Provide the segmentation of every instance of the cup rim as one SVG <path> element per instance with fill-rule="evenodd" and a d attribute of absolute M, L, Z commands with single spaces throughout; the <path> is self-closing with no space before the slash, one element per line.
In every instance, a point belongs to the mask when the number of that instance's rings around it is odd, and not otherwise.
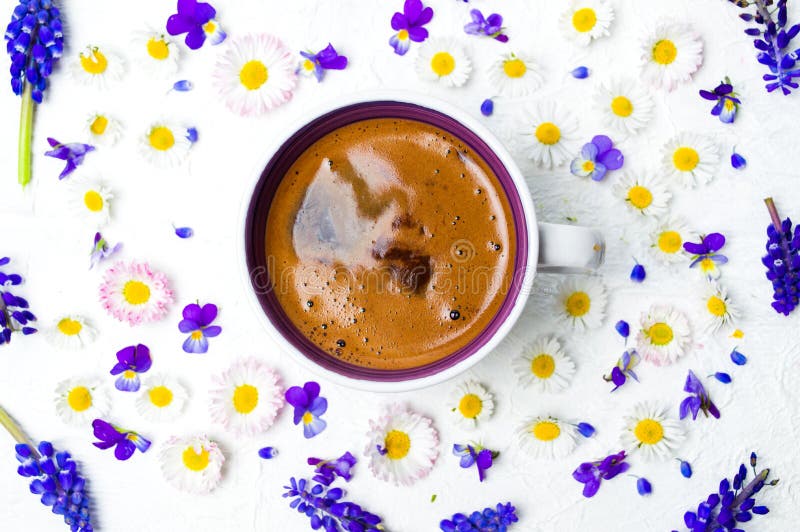
<path fill-rule="evenodd" d="M 237 240 L 237 252 L 241 276 L 248 301 L 260 316 L 259 320 L 276 343 L 304 368 L 324 379 L 352 388 L 380 392 L 402 392 L 427 387 L 443 382 L 465 371 L 487 356 L 507 335 L 519 317 L 530 293 L 537 265 L 539 246 L 537 223 L 533 205 L 527 184 L 520 170 L 502 143 L 482 124 L 466 112 L 444 101 L 425 95 L 394 91 L 369 91 L 330 101 L 303 115 L 300 126 L 289 131 L 271 145 L 252 172 L 251 182 L 246 189 L 240 211 Z M 322 366 L 300 350 L 278 328 L 253 286 L 248 254 L 248 244 L 253 206 L 257 199 L 264 171 L 279 154 L 282 147 L 305 127 L 332 113 L 354 106 L 380 102 L 420 107 L 451 118 L 485 145 L 502 166 L 515 190 L 522 216 L 514 216 L 517 234 L 523 221 L 525 233 L 521 235 L 525 244 L 522 259 L 515 264 L 512 283 L 519 283 L 518 288 L 513 288 L 513 298 L 504 318 L 495 324 L 496 316 L 490 323 L 492 330 L 484 340 L 486 329 L 471 342 L 481 341 L 475 350 L 437 371 L 401 380 L 377 380 L 354 377 Z M 507 298 L 512 296 L 511 290 Z"/>

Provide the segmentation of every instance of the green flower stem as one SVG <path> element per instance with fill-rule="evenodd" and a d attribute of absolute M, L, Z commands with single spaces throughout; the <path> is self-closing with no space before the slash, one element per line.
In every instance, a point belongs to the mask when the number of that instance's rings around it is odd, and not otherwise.
<path fill-rule="evenodd" d="M 35 446 L 33 444 L 27 437 L 22 430 L 10 416 L 2 406 L 0 406 L 0 423 L 18 443 L 27 444 L 31 449 L 34 455 L 38 458 L 38 453 Z"/>
<path fill-rule="evenodd" d="M 31 176 L 31 148 L 33 129 L 33 125 L 34 103 L 31 94 L 31 83 L 26 83 L 21 99 L 20 124 L 18 150 L 18 181 L 23 188 L 30 182 Z"/>

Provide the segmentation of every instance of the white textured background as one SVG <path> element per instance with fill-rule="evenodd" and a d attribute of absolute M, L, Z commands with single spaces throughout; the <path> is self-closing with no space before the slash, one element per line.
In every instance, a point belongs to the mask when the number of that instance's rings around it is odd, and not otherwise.
<path fill-rule="evenodd" d="M 430 0 L 437 14 L 428 28 L 434 36 L 454 36 L 467 46 L 476 68 L 467 86 L 450 91 L 418 81 L 412 67 L 417 45 L 403 58 L 389 48 L 390 18 L 402 1 L 218 0 L 218 17 L 230 36 L 252 31 L 275 32 L 293 49 L 321 49 L 329 40 L 352 61 L 346 72 L 332 72 L 322 84 L 302 79 L 292 102 L 260 119 L 243 119 L 229 113 L 217 100 L 209 81 L 214 62 L 224 45 L 184 54 L 179 77 L 195 82 L 193 93 L 165 95 L 170 82 L 152 82 L 130 61 L 123 83 L 108 93 L 79 87 L 61 67 L 53 76 L 46 103 L 37 112 L 33 183 L 23 195 L 16 184 L 17 99 L 3 86 L 0 104 L 0 256 L 8 255 L 27 281 L 18 292 L 29 299 L 43 326 L 63 313 L 85 314 L 101 332 L 97 342 L 81 352 L 58 352 L 40 335 L 14 338 L 10 346 L 0 346 L 0 401 L 36 439 L 48 439 L 73 453 L 90 479 L 98 531 L 305 531 L 307 520 L 290 510 L 280 495 L 288 476 L 307 473 L 306 456 L 334 457 L 349 449 L 361 457 L 368 420 L 378 415 L 380 404 L 399 400 L 434 418 L 441 435 L 440 458 L 430 477 L 409 488 L 397 488 L 373 478 L 362 461 L 348 489 L 352 498 L 384 517 L 389 530 L 408 532 L 436 530 L 441 518 L 509 500 L 518 506 L 521 531 L 633 531 L 670 529 L 754 448 L 782 482 L 761 494 L 772 514 L 755 519 L 748 530 L 782 532 L 797 528 L 800 391 L 798 332 L 800 312 L 787 319 L 770 311 L 770 289 L 759 260 L 768 218 L 761 198 L 774 194 L 783 214 L 800 218 L 800 193 L 796 134 L 800 98 L 765 94 L 751 41 L 743 35 L 737 9 L 724 0 L 613 1 L 617 16 L 610 36 L 580 51 L 562 38 L 556 25 L 562 2 L 538 0 L 475 1 L 475 7 L 504 14 L 511 42 L 505 45 L 463 34 L 470 6 L 455 0 Z M 728 361 L 732 339 L 697 335 L 692 353 L 670 368 L 639 367 L 642 384 L 631 383 L 612 395 L 602 378 L 622 349 L 612 323 L 623 318 L 635 324 L 641 311 L 656 302 L 672 303 L 695 318 L 700 308 L 694 296 L 702 284 L 696 272 L 653 264 L 641 251 L 642 236 L 610 192 L 614 174 L 603 183 L 583 182 L 564 171 L 542 172 L 516 153 L 544 220 L 561 221 L 568 215 L 601 228 L 609 239 L 608 262 L 601 272 L 612 295 L 603 328 L 583 335 L 561 331 L 544 315 L 551 278 L 539 277 L 538 289 L 510 339 L 468 373 L 495 392 L 497 414 L 476 433 L 468 434 L 451 425 L 442 399 L 456 382 L 411 394 L 381 397 L 321 383 L 329 402 L 327 431 L 306 441 L 285 410 L 269 432 L 251 440 L 237 440 L 209 422 L 207 393 L 210 377 L 241 355 L 257 355 L 275 366 L 291 386 L 309 378 L 267 336 L 246 299 L 237 264 L 238 214 L 255 165 L 274 140 L 300 124 L 306 108 L 364 88 L 394 88 L 431 94 L 451 101 L 478 117 L 480 101 L 494 94 L 483 72 L 501 51 L 529 51 L 542 64 L 548 83 L 529 100 L 556 99 L 579 117 L 581 140 L 603 131 L 589 97 L 599 79 L 616 74 L 637 77 L 637 41 L 646 28 L 666 16 L 693 23 L 705 41 L 705 63 L 693 82 L 670 94 L 655 93 L 656 117 L 642 134 L 621 144 L 628 168 L 658 168 L 660 146 L 677 131 L 690 130 L 714 134 L 726 161 L 734 144 L 750 164 L 741 174 L 723 164 L 713 184 L 693 191 L 676 191 L 672 211 L 686 216 L 696 231 L 723 231 L 729 238 L 722 281 L 743 311 L 741 349 L 751 361 L 740 369 Z M 103 232 L 113 241 L 124 241 L 123 259 L 145 259 L 169 275 L 178 299 L 166 320 L 134 329 L 108 318 L 96 301 L 100 271 L 86 271 L 92 233 L 73 224 L 57 176 L 63 163 L 43 157 L 47 135 L 66 142 L 79 140 L 86 114 L 102 109 L 123 121 L 127 131 L 120 145 L 90 155 L 85 169 L 101 175 L 114 190 L 113 221 Z M 686 371 L 691 368 L 702 376 L 721 369 L 734 375 L 733 385 L 708 384 L 723 418 L 684 423 L 689 436 L 678 454 L 692 463 L 696 475 L 689 481 L 680 476 L 677 462 L 647 463 L 633 455 L 631 472 L 652 481 L 653 496 L 640 498 L 629 475 L 604 483 L 597 497 L 585 501 L 570 473 L 581 462 L 617 450 L 622 415 L 641 399 L 661 401 L 676 417 Z M 152 451 L 121 463 L 91 446 L 92 432 L 64 426 L 54 412 L 55 384 L 73 375 L 105 375 L 113 402 L 112 419 L 139 430 L 155 442 Z M 167 427 L 141 421 L 132 396 L 115 391 L 108 373 L 118 348 L 139 341 L 151 346 L 155 371 L 175 374 L 192 392 L 186 415 Z M 175 7 L 172 1 L 111 2 L 96 0 L 67 0 L 69 58 L 87 43 L 103 45 L 131 59 L 130 34 L 148 26 L 161 28 Z M 209 497 L 188 496 L 164 483 L 157 462 L 158 446 L 169 436 L 205 432 L 221 443 L 228 458 L 221 487 Z M 518 389 L 510 365 L 520 339 L 557 332 L 579 367 L 571 387 L 557 396 Z M 513 433 L 522 418 L 541 413 L 594 423 L 599 433 L 563 461 L 532 462 L 517 449 Z M 61 530 L 63 526 L 43 508 L 16 474 L 11 440 L 0 435 L 0 530 Z M 154 170 L 137 156 L 136 139 L 153 119 L 164 116 L 196 125 L 201 135 L 188 164 L 172 172 Z M 218 303 L 223 331 L 206 355 L 191 356 L 181 352 L 180 308 L 197 298 Z M 698 88 L 710 88 L 730 74 L 745 103 L 735 126 L 724 125 L 707 114 L 711 105 L 697 97 Z M 503 453 L 482 484 L 450 454 L 451 443 L 474 438 Z M 522 102 L 496 99 L 496 115 L 483 121 L 501 136 Z M 633 254 L 649 268 L 643 286 L 627 280 Z M 184 242 L 172 235 L 171 223 L 193 226 L 197 236 Z M 279 460 L 261 461 L 255 451 L 266 444 L 282 450 Z M 593 76 L 581 82 L 567 73 L 581 63 L 591 67 Z M 7 17 L 16 1 L 0 0 L 0 13 Z"/>

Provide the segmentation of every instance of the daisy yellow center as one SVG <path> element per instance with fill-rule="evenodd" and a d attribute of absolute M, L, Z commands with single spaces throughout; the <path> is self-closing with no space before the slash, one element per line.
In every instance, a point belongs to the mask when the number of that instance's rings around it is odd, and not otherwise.
<path fill-rule="evenodd" d="M 536 439 L 546 442 L 555 440 L 560 436 L 561 430 L 558 424 L 550 421 L 541 421 L 536 423 L 536 424 L 531 431 Z"/>
<path fill-rule="evenodd" d="M 235 411 L 241 414 L 248 414 L 254 410 L 258 404 L 259 395 L 257 387 L 247 384 L 243 384 L 235 388 L 233 396 L 233 403 Z"/>
<path fill-rule="evenodd" d="M 595 167 L 595 163 L 593 161 L 587 160 L 582 165 L 582 170 L 585 172 L 590 172 L 594 171 Z"/>
<path fill-rule="evenodd" d="M 400 41 L 404 41 L 409 39 L 409 34 L 407 30 L 403 29 L 398 32 L 397 36 Z"/>
<path fill-rule="evenodd" d="M 392 430 L 385 436 L 384 446 L 387 457 L 393 460 L 398 460 L 407 456 L 410 450 L 411 442 L 410 438 L 406 432 L 396 430 Z"/>
<path fill-rule="evenodd" d="M 204 470 L 208 466 L 210 461 L 209 457 L 209 453 L 205 448 L 201 448 L 201 452 L 198 454 L 192 446 L 186 448 L 182 454 L 182 461 L 186 468 L 192 471 L 197 472 Z"/>
<path fill-rule="evenodd" d="M 572 24 L 576 31 L 583 33 L 591 31 L 597 23 L 597 16 L 595 12 L 592 8 L 582 8 L 574 12 L 572 19 Z"/>
<path fill-rule="evenodd" d="M 543 353 L 538 355 L 531 360 L 531 372 L 537 377 L 541 379 L 547 379 L 551 377 L 555 370 L 555 360 L 551 355 Z"/>
<path fill-rule="evenodd" d="M 651 205 L 653 200 L 653 196 L 651 192 L 648 188 L 638 185 L 629 188 L 627 200 L 636 208 L 642 210 Z"/>
<path fill-rule="evenodd" d="M 664 39 L 656 42 L 652 50 L 652 58 L 657 64 L 664 65 L 668 65 L 674 62 L 677 56 L 678 52 L 677 48 L 671 40 Z"/>
<path fill-rule="evenodd" d="M 108 61 L 104 54 L 97 49 L 93 49 L 88 55 L 80 54 L 80 63 L 82 68 L 88 73 L 94 75 L 99 75 L 104 73 L 108 66 Z"/>
<path fill-rule="evenodd" d="M 461 399 L 458 406 L 459 411 L 465 418 L 474 419 L 481 413 L 483 406 L 481 399 L 475 394 L 466 394 Z"/>
<path fill-rule="evenodd" d="M 670 344 L 674 337 L 673 329 L 667 324 L 663 322 L 659 322 L 654 324 L 647 330 L 645 332 L 653 345 L 660 346 L 664 346 Z"/>
<path fill-rule="evenodd" d="M 613 113 L 617 116 L 624 118 L 629 117 L 633 112 L 633 105 L 629 98 L 622 96 L 616 96 L 612 101 L 610 106 Z"/>
<path fill-rule="evenodd" d="M 215 31 L 217 27 L 215 22 L 213 21 L 209 21 L 203 25 L 203 29 L 205 33 L 209 34 L 214 32 Z"/>
<path fill-rule="evenodd" d="M 73 336 L 78 335 L 81 331 L 83 326 L 79 321 L 68 318 L 63 318 L 58 322 L 57 327 L 60 333 L 66 336 Z"/>
<path fill-rule="evenodd" d="M 504 61 L 503 66 L 504 73 L 510 78 L 520 78 L 525 75 L 527 71 L 527 67 L 523 61 L 517 58 Z"/>
<path fill-rule="evenodd" d="M 313 420 L 313 415 L 312 413 L 308 411 L 303 414 L 302 418 L 302 422 L 307 425 L 308 424 L 310 424 Z"/>
<path fill-rule="evenodd" d="M 256 90 L 266 83 L 269 77 L 266 65 L 261 60 L 249 60 L 241 69 L 239 76 L 241 84 L 248 90 Z"/>
<path fill-rule="evenodd" d="M 147 303 L 150 299 L 151 293 L 150 287 L 146 283 L 136 280 L 128 280 L 123 287 L 123 296 L 126 302 L 131 305 L 139 305 Z"/>
<path fill-rule="evenodd" d="M 159 60 L 166 60 L 169 56 L 169 50 L 167 42 L 163 39 L 150 38 L 147 44 L 147 51 L 148 55 L 154 59 Z"/>
<path fill-rule="evenodd" d="M 175 143 L 175 138 L 173 132 L 168 127 L 162 126 L 158 126 L 151 129 L 148 139 L 150 146 L 156 150 L 161 151 L 166 151 L 173 147 Z"/>
<path fill-rule="evenodd" d="M 638 422 L 634 430 L 634 434 L 641 444 L 654 445 L 658 443 L 663 439 L 664 431 L 662 424 L 658 421 L 649 418 L 647 419 L 643 419 Z"/>
<path fill-rule="evenodd" d="M 89 211 L 95 212 L 99 212 L 103 209 L 104 201 L 100 193 L 94 190 L 88 190 L 84 195 L 84 204 Z"/>
<path fill-rule="evenodd" d="M 436 52 L 431 59 L 431 68 L 434 73 L 440 77 L 450 75 L 454 70 L 456 65 L 454 57 L 448 52 Z"/>
<path fill-rule="evenodd" d="M 700 160 L 698 152 L 694 149 L 690 147 L 680 147 L 673 153 L 673 163 L 676 169 L 682 172 L 690 172 L 696 168 Z"/>
<path fill-rule="evenodd" d="M 173 392 L 165 386 L 155 386 L 149 390 L 148 394 L 151 404 L 159 408 L 163 408 L 168 406 L 172 403 L 173 397 Z"/>
<path fill-rule="evenodd" d="M 574 292 L 567 297 L 565 304 L 565 309 L 568 314 L 573 317 L 578 317 L 583 316 L 588 313 L 591 307 L 591 302 L 589 296 L 584 292 Z"/>
<path fill-rule="evenodd" d="M 545 122 L 536 127 L 535 134 L 536 138 L 541 144 L 548 145 L 554 145 L 558 143 L 561 137 L 561 132 L 557 125 L 551 122 Z"/>
<path fill-rule="evenodd" d="M 107 118 L 103 116 L 96 116 L 90 125 L 90 130 L 92 134 L 96 135 L 100 135 L 104 134 L 109 122 Z"/>
<path fill-rule="evenodd" d="M 676 231 L 667 230 L 669 231 L 663 231 L 659 236 L 657 245 L 660 251 L 667 254 L 672 254 L 676 253 L 681 249 L 682 243 L 682 236 Z"/>
<path fill-rule="evenodd" d="M 303 63 L 303 69 L 309 72 L 313 71 L 315 67 L 314 62 L 308 59 L 306 59 Z"/>
<path fill-rule="evenodd" d="M 78 412 L 83 412 L 92 406 L 92 395 L 88 388 L 83 386 L 77 386 L 69 391 L 67 398 L 67 403 L 72 410 Z"/>
<path fill-rule="evenodd" d="M 198 330 L 191 333 L 191 339 L 194 340 L 199 340 L 203 338 L 203 332 L 200 330 Z"/>
<path fill-rule="evenodd" d="M 709 313 L 717 317 L 724 317 L 727 311 L 727 306 L 724 300 L 717 296 L 711 296 L 707 302 L 707 309 Z"/>

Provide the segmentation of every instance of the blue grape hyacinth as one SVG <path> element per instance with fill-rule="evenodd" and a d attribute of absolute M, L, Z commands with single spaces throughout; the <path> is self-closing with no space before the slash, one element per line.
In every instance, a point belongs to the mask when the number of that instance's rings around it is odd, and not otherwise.
<path fill-rule="evenodd" d="M 767 254 L 762 258 L 762 262 L 767 269 L 766 277 L 772 283 L 773 291 L 773 299 L 772 306 L 776 312 L 788 316 L 797 306 L 800 302 L 800 225 L 793 228 L 790 218 L 781 221 L 772 198 L 767 198 L 765 202 L 772 218 L 772 222 L 767 228 L 768 241 L 766 247 Z"/>
<path fill-rule="evenodd" d="M 456 513 L 449 519 L 442 520 L 440 523 L 440 529 L 444 532 L 462 532 L 473 531 L 486 532 L 493 531 L 504 532 L 514 523 L 518 521 L 516 513 L 516 508 L 510 503 L 502 504 L 498 503 L 495 508 L 488 507 L 480 511 L 475 511 L 468 515 L 460 513 Z"/>
<path fill-rule="evenodd" d="M 27 300 L 11 293 L 11 287 L 20 285 L 24 280 L 20 275 L 13 273 L 6 273 L 2 271 L 2 267 L 10 263 L 9 257 L 1 257 L 0 262 L 0 345 L 10 343 L 13 332 L 20 332 L 24 335 L 34 334 L 38 330 L 32 326 L 36 319 L 35 315 L 30 311 Z"/>

